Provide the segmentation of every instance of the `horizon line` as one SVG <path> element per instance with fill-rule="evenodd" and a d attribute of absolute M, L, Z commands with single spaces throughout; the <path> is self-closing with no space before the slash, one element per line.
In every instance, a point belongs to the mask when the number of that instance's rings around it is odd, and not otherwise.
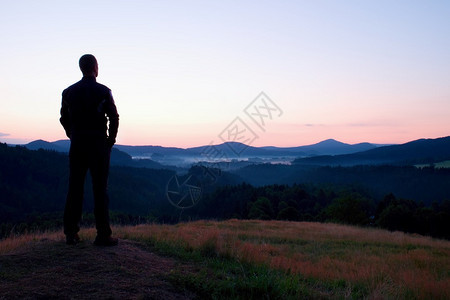
<path fill-rule="evenodd" d="M 371 144 L 376 146 L 399 145 L 407 143 L 418 140 L 427 139 L 435 139 L 444 138 L 450 136 L 442 136 L 435 138 L 421 138 L 410 140 L 406 142 L 402 143 L 375 143 L 367 142 L 349 143 L 343 142 L 339 140 L 333 138 L 325 139 L 315 143 L 293 146 L 281 146 L 271 145 L 259 146 L 255 146 L 251 144 L 247 144 L 234 141 L 227 141 L 222 143 L 216 144 L 204 144 L 196 146 L 185 147 L 177 146 L 165 146 L 158 144 L 128 144 L 116 143 L 115 146 L 121 146 L 144 147 L 154 147 L 173 148 L 186 149 L 203 147 L 212 146 L 217 146 L 224 145 L 228 143 L 235 143 L 245 145 L 246 147 L 263 148 L 267 147 L 284 148 L 292 148 L 315 145 L 327 141 L 333 141 L 344 144 L 352 146 L 366 143 Z M 39 141 L 50 143 L 53 143 L 61 141 L 71 141 L 68 139 L 61 139 L 53 141 L 49 141 L 42 139 L 37 139 L 31 141 L 27 143 L 11 143 L 0 141 L 2 143 L 13 146 L 25 146 L 31 143 Z"/>

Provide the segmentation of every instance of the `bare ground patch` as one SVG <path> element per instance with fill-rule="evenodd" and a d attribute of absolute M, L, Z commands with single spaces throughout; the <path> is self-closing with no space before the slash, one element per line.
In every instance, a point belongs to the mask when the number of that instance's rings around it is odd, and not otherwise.
<path fill-rule="evenodd" d="M 66 299 L 191 299 L 196 297 L 192 292 L 180 289 L 170 283 L 167 278 L 172 271 L 189 270 L 194 268 L 182 265 L 174 259 L 160 256 L 151 252 L 138 242 L 120 239 L 118 247 L 94 247 L 91 241 L 85 241 L 75 246 L 68 246 L 62 241 L 43 240 L 33 242 L 32 246 L 18 252 L 0 255 L 0 299 L 47 299 L 51 298 Z"/>

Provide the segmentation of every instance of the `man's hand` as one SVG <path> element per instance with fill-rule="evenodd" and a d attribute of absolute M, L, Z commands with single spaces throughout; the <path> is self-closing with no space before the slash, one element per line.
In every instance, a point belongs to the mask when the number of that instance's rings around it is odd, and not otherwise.
<path fill-rule="evenodd" d="M 115 143 L 115 139 L 110 137 L 108 137 L 106 142 L 108 147 L 111 148 L 112 148 Z"/>

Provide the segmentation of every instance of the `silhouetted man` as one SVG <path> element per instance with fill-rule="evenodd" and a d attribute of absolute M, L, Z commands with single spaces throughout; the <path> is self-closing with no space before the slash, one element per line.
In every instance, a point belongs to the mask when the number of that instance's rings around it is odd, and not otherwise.
<path fill-rule="evenodd" d="M 103 85 L 96 82 L 98 74 L 98 65 L 96 59 L 93 55 L 87 54 L 80 57 L 79 66 L 83 74 L 83 78 L 63 91 L 62 96 L 61 116 L 60 121 L 71 141 L 69 156 L 70 168 L 69 185 L 64 214 L 64 232 L 67 244 L 72 245 L 77 244 L 80 240 L 78 234 L 82 211 L 85 178 L 88 170 L 90 170 L 92 180 L 94 199 L 94 213 L 96 222 L 97 236 L 93 244 L 100 246 L 113 246 L 118 244 L 118 240 L 111 237 L 112 233 L 109 222 L 109 215 L 107 187 L 111 149 L 115 142 L 119 123 L 119 116 L 110 89 Z"/>

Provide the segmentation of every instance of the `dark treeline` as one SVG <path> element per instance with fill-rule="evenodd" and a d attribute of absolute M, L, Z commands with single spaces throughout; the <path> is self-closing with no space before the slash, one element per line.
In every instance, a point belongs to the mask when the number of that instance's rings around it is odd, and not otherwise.
<path fill-rule="evenodd" d="M 344 188 L 335 186 L 287 185 L 272 185 L 260 187 L 254 187 L 246 183 L 238 185 L 217 188 L 214 193 L 208 195 L 190 212 L 191 216 L 199 219 L 206 218 L 226 219 L 230 218 L 247 219 L 280 220 L 301 221 L 334 222 L 354 225 L 378 227 L 394 231 L 401 231 L 426 235 L 442 238 L 450 239 L 450 200 L 438 202 L 433 202 L 431 206 L 426 206 L 422 203 L 396 197 L 390 193 L 383 197 L 381 201 L 373 198 L 366 192 L 353 188 Z"/>
<path fill-rule="evenodd" d="M 66 154 L 43 150 L 29 150 L 21 146 L 11 147 L 0 143 L 0 223 L 22 219 L 28 214 L 62 211 L 64 207 L 68 183 L 68 158 Z M 150 208 L 156 211 L 165 208 L 160 206 L 166 204 L 163 200 L 165 193 L 165 187 L 168 179 L 176 173 L 170 170 L 111 166 L 109 182 L 110 204 L 111 210 L 122 211 L 133 214 L 148 214 Z M 86 211 L 92 211 L 93 207 L 92 191 L 90 178 L 88 173 L 85 188 L 85 196 L 84 207 Z"/>
<path fill-rule="evenodd" d="M 111 220 L 113 224 L 128 225 L 134 225 L 146 223 L 175 223 L 181 221 L 208 219 L 222 220 L 231 218 L 244 219 L 278 220 L 297 221 L 330 222 L 370 227 L 376 227 L 390 230 L 421 234 L 439 238 L 450 239 L 450 201 L 446 200 L 439 203 L 435 202 L 428 207 L 421 203 L 405 199 L 398 198 L 391 194 L 386 195 L 381 201 L 377 201 L 363 192 L 351 188 L 345 189 L 333 186 L 277 185 L 272 185 L 261 187 L 254 187 L 245 183 L 236 185 L 218 187 L 212 192 L 204 195 L 202 199 L 194 207 L 184 210 L 176 209 L 166 201 L 162 201 L 159 209 L 149 210 L 145 213 L 117 211 L 111 212 Z M 53 213 L 32 213 L 19 222 L 9 222 L 0 224 L 0 237 L 32 231 L 38 231 L 61 228 L 62 212 Z M 84 213 L 82 225 L 91 226 L 95 225 L 93 213 Z"/>
<path fill-rule="evenodd" d="M 441 181 L 447 177 L 448 170 L 422 170 L 406 167 L 373 167 L 331 168 L 305 169 L 305 174 L 309 174 L 309 180 L 301 180 L 297 182 L 311 182 L 314 173 L 322 179 L 308 184 L 269 184 L 258 186 L 243 183 L 250 175 L 249 170 L 255 170 L 253 177 L 265 177 L 274 181 L 294 175 L 302 176 L 297 168 L 291 173 L 279 173 L 286 167 L 262 165 L 244 169 L 242 178 L 234 174 L 205 169 L 201 166 L 191 168 L 188 174 L 180 177 L 180 183 L 191 175 L 205 179 L 206 174 L 217 174 L 215 178 L 207 178 L 210 182 L 193 183 L 202 187 L 202 198 L 193 208 L 181 210 L 175 207 L 168 201 L 166 191 L 169 181 L 176 173 L 171 170 L 113 166 L 110 172 L 109 186 L 111 215 L 112 222 L 116 224 L 135 224 L 151 222 L 172 223 L 186 220 L 209 219 L 265 219 L 303 221 L 336 222 L 365 226 L 372 226 L 450 239 L 450 201 L 432 189 L 432 178 Z M 21 147 L 11 147 L 0 143 L 0 238 L 16 233 L 60 228 L 68 181 L 68 158 L 66 154 L 42 150 L 34 151 Z M 370 187 L 364 187 L 357 178 L 371 175 L 381 186 L 393 171 L 398 178 L 403 178 L 406 187 L 429 181 L 422 189 L 428 188 L 431 195 L 425 203 L 387 192 L 381 195 Z M 93 201 L 89 177 L 85 189 L 85 195 L 83 225 L 93 225 L 92 207 Z M 330 180 L 336 178 L 335 173 L 348 178 L 356 178 L 353 186 L 348 181 Z"/>
<path fill-rule="evenodd" d="M 448 188 L 450 181 L 450 169 L 429 167 L 419 168 L 413 166 L 371 165 L 365 165 L 346 167 L 339 166 L 331 167 L 327 166 L 323 167 L 312 166 L 286 165 L 278 165 L 263 164 L 248 166 L 234 172 L 249 183 L 255 186 L 261 186 L 271 184 L 286 184 L 291 185 L 296 183 L 329 184 L 338 186 L 353 185 L 369 190 L 373 197 L 380 199 L 387 194 L 392 193 L 399 197 L 425 203 L 428 207 L 434 202 L 450 199 L 450 189 Z"/>

